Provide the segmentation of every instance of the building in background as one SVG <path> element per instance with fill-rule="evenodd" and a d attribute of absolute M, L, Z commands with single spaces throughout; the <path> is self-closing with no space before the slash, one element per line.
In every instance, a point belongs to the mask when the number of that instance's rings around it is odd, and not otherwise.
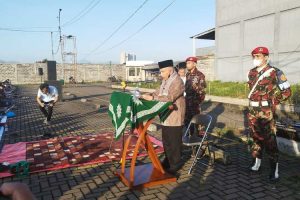
<path fill-rule="evenodd" d="M 127 61 L 136 61 L 136 55 L 134 54 L 123 52 L 122 51 L 120 58 L 120 64 L 126 64 Z"/>
<path fill-rule="evenodd" d="M 215 30 L 214 28 L 206 31 L 193 36 L 191 38 L 193 41 L 193 55 L 195 56 L 199 59 L 197 63 L 197 67 L 200 71 L 204 73 L 205 75 L 206 80 L 212 81 L 216 79 L 215 74 L 215 46 L 206 47 L 202 48 L 196 48 L 195 44 L 196 42 L 195 41 L 196 39 L 201 40 L 215 40 Z"/>
<path fill-rule="evenodd" d="M 152 61 L 127 61 L 126 64 L 126 81 L 134 82 L 143 81 L 157 81 L 157 77 L 159 70 L 159 68 L 157 64 Z"/>
<path fill-rule="evenodd" d="M 247 80 L 247 72 L 253 67 L 251 53 L 252 49 L 258 46 L 265 46 L 269 48 L 270 54 L 271 64 L 283 70 L 291 83 L 299 83 L 300 71 L 300 0 L 254 0 L 250 1 L 246 0 L 216 0 L 216 22 L 215 29 L 211 29 L 200 34 L 193 36 L 193 42 L 196 39 L 210 39 L 214 37 L 215 41 L 215 57 L 213 73 L 215 79 L 223 81 L 238 81 L 242 82 Z M 201 49 L 196 49 L 194 44 L 193 49 L 197 57 Z"/>

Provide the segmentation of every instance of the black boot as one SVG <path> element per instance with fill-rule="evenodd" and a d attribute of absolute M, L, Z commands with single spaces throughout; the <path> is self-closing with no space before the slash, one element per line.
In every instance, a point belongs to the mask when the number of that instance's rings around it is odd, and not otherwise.
<path fill-rule="evenodd" d="M 270 182 L 275 182 L 279 181 L 278 165 L 278 162 L 274 162 L 273 160 L 270 160 L 270 173 L 269 178 Z"/>
<path fill-rule="evenodd" d="M 247 166 L 247 168 L 250 172 L 251 171 L 253 170 L 251 168 L 255 165 L 255 161 L 256 159 L 252 157 L 251 163 Z"/>
<path fill-rule="evenodd" d="M 182 168 L 183 164 L 182 162 L 178 163 L 177 165 L 171 166 L 167 169 L 166 170 L 168 173 L 176 176 L 178 175 L 180 175 L 176 172 Z"/>

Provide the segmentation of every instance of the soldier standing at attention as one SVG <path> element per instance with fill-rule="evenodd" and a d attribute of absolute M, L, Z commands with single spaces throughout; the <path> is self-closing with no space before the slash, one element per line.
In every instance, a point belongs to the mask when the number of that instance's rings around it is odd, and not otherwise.
<path fill-rule="evenodd" d="M 206 85 L 205 78 L 204 74 L 197 69 L 197 58 L 195 57 L 188 57 L 186 60 L 187 73 L 186 76 L 185 91 L 186 95 L 185 98 L 186 104 L 185 125 L 187 127 L 193 116 L 200 113 L 200 104 L 204 101 L 205 97 L 205 91 Z M 191 126 L 190 130 L 190 134 L 193 135 L 195 131 L 196 127 Z"/>
<path fill-rule="evenodd" d="M 260 170 L 263 149 L 265 149 L 268 154 L 270 165 L 270 173 L 269 177 L 270 181 L 276 181 L 279 179 L 278 168 L 278 149 L 276 139 L 276 130 L 274 118 L 275 110 L 276 105 L 288 99 L 291 95 L 290 85 L 282 71 L 280 69 L 270 66 L 268 62 L 269 52 L 266 47 L 257 47 L 252 52 L 253 62 L 254 68 L 249 71 L 248 76 L 248 84 L 251 91 L 248 96 L 249 100 L 249 110 L 248 117 L 250 133 L 253 140 L 253 144 L 251 148 L 253 160 L 249 170 L 256 172 Z"/>

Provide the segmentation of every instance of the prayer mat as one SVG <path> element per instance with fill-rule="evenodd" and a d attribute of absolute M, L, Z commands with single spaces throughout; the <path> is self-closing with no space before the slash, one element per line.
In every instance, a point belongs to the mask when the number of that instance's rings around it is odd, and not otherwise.
<path fill-rule="evenodd" d="M 8 162 L 11 164 L 24 160 L 30 163 L 30 173 L 55 170 L 65 168 L 87 165 L 116 161 L 120 161 L 122 156 L 123 141 L 122 137 L 117 141 L 112 137 L 114 137 L 113 133 L 102 133 L 95 135 L 91 135 L 71 137 L 58 137 L 40 141 L 11 144 L 5 145 L 0 155 L 0 162 Z M 133 155 L 134 148 L 138 138 L 137 134 L 133 134 L 128 150 L 126 159 L 130 159 Z M 155 150 L 157 154 L 163 153 L 163 149 L 162 142 L 151 136 L 149 136 Z M 143 157 L 147 156 L 146 148 L 141 148 L 138 154 L 138 157 Z M 14 175 L 8 172 L 0 172 L 0 177 L 5 177 Z M 124 141 L 128 138 L 129 134 L 125 132 Z"/>

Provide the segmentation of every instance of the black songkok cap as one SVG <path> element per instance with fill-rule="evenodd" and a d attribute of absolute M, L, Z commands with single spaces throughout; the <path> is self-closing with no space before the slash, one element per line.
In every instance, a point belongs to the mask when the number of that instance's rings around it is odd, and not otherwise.
<path fill-rule="evenodd" d="M 173 60 L 166 60 L 164 61 L 158 62 L 159 67 L 160 69 L 168 67 L 173 67 Z"/>

